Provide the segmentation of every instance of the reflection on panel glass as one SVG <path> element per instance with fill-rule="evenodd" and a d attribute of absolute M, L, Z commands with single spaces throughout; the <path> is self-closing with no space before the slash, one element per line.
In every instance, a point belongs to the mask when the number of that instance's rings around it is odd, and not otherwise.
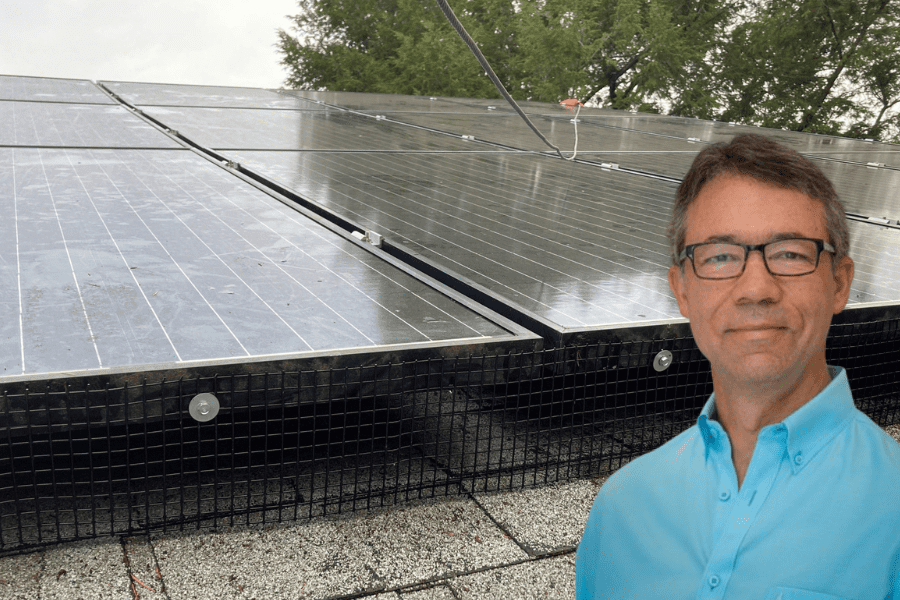
<path fill-rule="evenodd" d="M 110 104 L 116 104 L 112 99 L 91 82 L 86 80 L 62 79 L 0 75 L 0 100 L 25 100 L 33 102 L 93 103 Z"/>
<path fill-rule="evenodd" d="M 246 108 L 273 108 L 314 110 L 320 108 L 315 103 L 303 100 L 293 95 L 265 89 L 217 86 L 205 86 L 120 82 L 102 82 L 106 87 L 126 101 L 133 105 L 196 106 Z"/>
<path fill-rule="evenodd" d="M 287 150 L 310 149 L 347 150 L 424 150 L 437 151 L 460 150 L 484 150 L 485 146 L 466 141 L 456 136 L 445 135 L 339 110 L 317 111 L 270 110 L 219 108 L 144 107 L 147 113 L 203 146 L 220 149 L 280 149 Z"/>
<path fill-rule="evenodd" d="M 316 202 L 423 255 L 530 312 L 554 322 L 561 328 L 583 328 L 680 317 L 666 279 L 669 257 L 665 231 L 676 184 L 532 155 L 457 155 L 377 154 L 353 155 L 314 153 L 234 152 L 233 156 L 245 165 L 272 178 Z M 898 299 L 900 276 L 895 275 L 883 284 L 865 283 L 853 292 L 862 294 L 858 301 Z M 884 256 L 861 249 L 857 258 L 868 269 L 895 269 L 896 261 L 883 266 Z"/>
<path fill-rule="evenodd" d="M 109 147 L 154 148 L 182 148 L 179 144 L 123 107 L 94 104 L 52 103 L 11 101 L 0 103 L 0 122 L 5 123 L 0 129 L 0 145 L 27 146 Z"/>
<path fill-rule="evenodd" d="M 4 375 L 37 373 L 166 362 L 236 358 L 460 339 L 477 339 L 506 333 L 502 329 L 189 151 L 21 149 L 0 148 L 0 207 L 9 218 L 0 220 L 0 282 L 9 293 L 0 301 L 0 353 Z"/>

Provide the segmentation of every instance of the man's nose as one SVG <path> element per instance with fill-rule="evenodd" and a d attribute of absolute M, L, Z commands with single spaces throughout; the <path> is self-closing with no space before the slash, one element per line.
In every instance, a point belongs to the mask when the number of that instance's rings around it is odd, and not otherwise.
<path fill-rule="evenodd" d="M 754 250 L 748 253 L 743 274 L 739 277 L 736 283 L 737 303 L 752 303 L 777 302 L 781 299 L 782 291 L 777 278 L 768 271 L 761 251 Z"/>

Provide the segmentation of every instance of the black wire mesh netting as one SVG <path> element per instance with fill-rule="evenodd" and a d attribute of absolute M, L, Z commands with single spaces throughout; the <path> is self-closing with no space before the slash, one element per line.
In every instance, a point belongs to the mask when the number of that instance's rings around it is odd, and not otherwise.
<path fill-rule="evenodd" d="M 42 545 L 104 535 L 288 521 L 430 497 L 517 488 L 611 472 L 634 457 L 655 448 L 692 425 L 712 389 L 709 366 L 689 336 L 663 340 L 609 342 L 533 352 L 458 358 L 435 358 L 353 367 L 220 375 L 152 382 L 145 378 L 132 385 L 98 386 L 95 379 L 78 378 L 3 387 L 0 408 L 0 552 L 15 552 Z M 896 357 L 900 344 L 900 319 L 832 326 L 828 362 L 846 366 L 859 407 L 882 425 L 900 422 L 900 381 Z M 201 424 L 189 416 L 189 401 L 199 393 L 214 393 L 222 408 L 215 419 Z M 652 360 L 664 348 L 675 357 L 669 369 L 657 373 Z"/>

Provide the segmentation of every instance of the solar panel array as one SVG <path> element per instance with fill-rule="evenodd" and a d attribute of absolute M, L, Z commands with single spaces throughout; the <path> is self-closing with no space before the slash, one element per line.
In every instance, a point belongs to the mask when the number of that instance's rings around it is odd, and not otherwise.
<path fill-rule="evenodd" d="M 457 295 L 371 252 L 370 247 L 320 224 L 191 149 L 92 85 L 92 96 L 84 82 L 0 76 L 0 116 L 9 126 L 0 129 L 0 266 L 0 379 L 8 381 L 57 373 L 87 373 L 113 369 L 147 369 L 162 364 L 188 365 L 214 361 L 245 362 L 270 358 L 440 344 L 469 344 L 513 338 L 515 328 Z M 299 101 L 264 90 L 243 90 L 245 96 L 294 106 Z M 20 100 L 30 89 L 32 100 Z"/>
<path fill-rule="evenodd" d="M 753 128 L 729 124 L 584 108 L 574 123 L 573 113 L 555 105 L 524 103 L 538 127 L 568 155 L 577 143 L 578 161 L 560 161 L 508 107 L 498 101 L 173 85 L 0 77 L 0 173 L 4 215 L 0 272 L 4 285 L 2 336 L 5 376 L 174 362 L 233 359 L 391 345 L 509 337 L 513 326 L 428 279 L 387 264 L 384 256 L 328 229 L 209 157 L 232 160 L 259 182 L 296 196 L 357 229 L 382 235 L 385 243 L 455 288 L 479 291 L 488 306 L 559 340 L 570 334 L 681 320 L 665 278 L 669 260 L 665 229 L 676 183 L 701 147 Z M 886 144 L 778 131 L 764 132 L 810 156 L 833 178 L 851 215 L 852 254 L 858 265 L 850 303 L 900 302 L 899 148 Z"/>
<path fill-rule="evenodd" d="M 244 96 L 239 108 L 229 107 L 213 89 L 205 108 L 199 89 L 191 108 L 173 107 L 185 93 L 174 86 L 110 83 L 110 89 L 179 132 L 367 230 L 375 231 L 430 263 L 562 335 L 573 332 L 629 326 L 681 317 L 666 281 L 668 253 L 665 231 L 675 187 L 698 151 L 708 143 L 730 139 L 735 133 L 761 130 L 731 124 L 584 108 L 578 117 L 578 162 L 559 160 L 508 107 L 495 101 L 321 92 L 289 92 L 280 95 L 307 102 L 286 109 L 266 99 L 253 108 Z M 780 131 L 763 132 L 810 156 L 834 179 L 850 214 L 897 220 L 900 149 L 888 144 Z M 851 297 L 853 303 L 900 301 L 900 230 L 857 221 L 851 224 L 858 273 Z M 538 127 L 568 155 L 575 146 L 574 113 L 550 104 L 524 103 Z"/>
<path fill-rule="evenodd" d="M 700 147 L 748 128 L 718 123 L 590 109 L 578 116 L 578 160 L 566 162 L 544 146 L 508 107 L 486 100 L 63 80 L 0 76 L 0 310 L 0 512 L 0 551 L 105 535 L 280 521 L 420 498 L 534 485 L 610 471 L 689 427 L 712 389 L 710 369 L 667 287 L 669 252 L 665 230 L 676 185 Z M 898 421 L 896 344 L 900 312 L 900 226 L 897 220 L 898 148 L 886 144 L 766 131 L 807 154 L 833 176 L 847 203 L 856 273 L 849 310 L 836 318 L 829 335 L 828 361 L 846 367 L 859 406 L 881 425 Z M 525 102 L 537 125 L 568 154 L 575 144 L 574 115 L 558 106 Z M 670 369 L 653 368 L 663 351 L 671 353 Z"/>

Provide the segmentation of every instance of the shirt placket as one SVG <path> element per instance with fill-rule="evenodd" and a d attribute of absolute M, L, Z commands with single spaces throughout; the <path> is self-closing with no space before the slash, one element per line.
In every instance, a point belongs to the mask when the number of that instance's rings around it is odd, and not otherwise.
<path fill-rule="evenodd" d="M 697 600 L 723 600 L 728 587 L 742 542 L 769 494 L 781 468 L 785 454 L 787 433 L 783 424 L 766 427 L 760 431 L 752 459 L 740 490 L 736 489 L 736 476 L 731 477 L 728 484 L 723 482 L 723 489 L 715 491 L 719 502 L 728 513 L 721 533 L 713 548 L 697 594 Z M 729 452 L 723 452 L 719 458 L 728 463 L 731 473 L 735 473 Z"/>

